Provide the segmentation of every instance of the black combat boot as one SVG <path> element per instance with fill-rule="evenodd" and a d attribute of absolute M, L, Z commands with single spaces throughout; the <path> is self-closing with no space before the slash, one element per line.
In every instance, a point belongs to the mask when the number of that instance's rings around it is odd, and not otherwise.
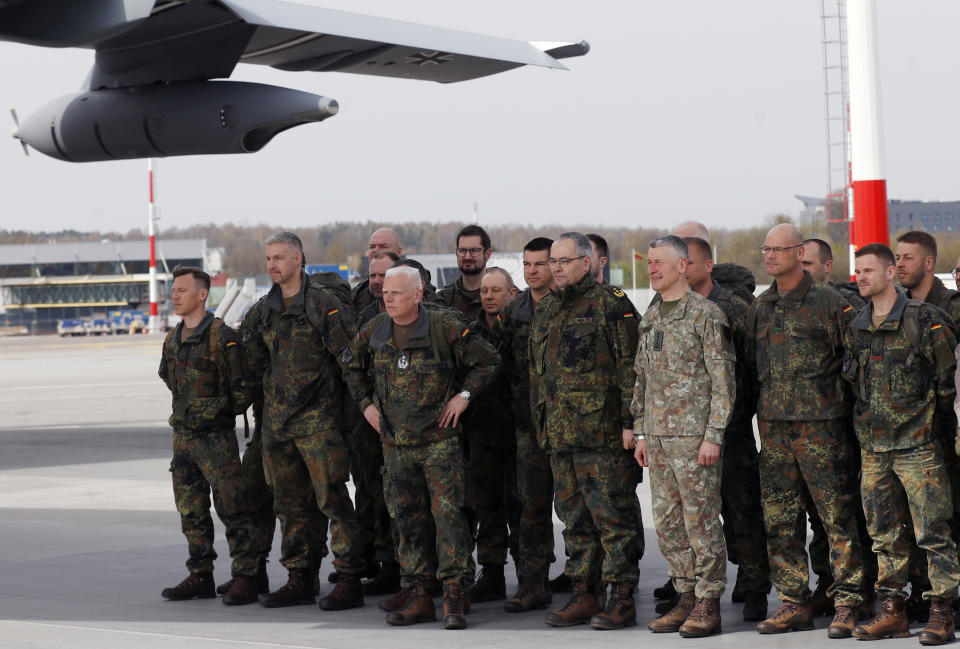
<path fill-rule="evenodd" d="M 215 586 L 211 572 L 203 573 L 192 573 L 175 587 L 165 588 L 161 591 L 161 596 L 167 600 L 178 601 L 183 600 L 212 598 L 216 597 Z"/>
<path fill-rule="evenodd" d="M 556 593 L 561 593 L 572 592 L 573 586 L 571 579 L 564 572 L 553 579 L 549 580 L 548 585 L 551 592 Z"/>
<path fill-rule="evenodd" d="M 400 579 L 400 567 L 398 563 L 390 561 L 391 562 L 383 562 L 379 573 L 375 578 L 362 582 L 363 594 L 371 596 L 391 594 L 399 591 L 401 586 Z"/>
<path fill-rule="evenodd" d="M 319 601 L 319 607 L 324 610 L 344 610 L 364 606 L 363 593 L 359 574 L 348 574 L 340 572 L 334 590 Z"/>
<path fill-rule="evenodd" d="M 288 569 L 288 582 L 277 590 L 267 594 L 260 595 L 259 602 L 262 606 L 269 608 L 311 604 L 316 603 L 313 589 L 314 573 L 311 569 Z"/>
<path fill-rule="evenodd" d="M 488 564 L 483 564 L 481 572 L 479 577 L 469 591 L 471 601 L 476 602 L 482 602 L 506 599 L 504 569 L 502 565 Z"/>

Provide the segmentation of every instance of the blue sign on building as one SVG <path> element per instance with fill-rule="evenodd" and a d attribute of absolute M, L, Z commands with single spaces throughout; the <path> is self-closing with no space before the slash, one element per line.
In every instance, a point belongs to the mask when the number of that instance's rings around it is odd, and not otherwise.
<path fill-rule="evenodd" d="M 340 274 L 343 279 L 349 282 L 350 274 L 348 266 L 344 264 L 309 264 L 305 266 L 305 272 L 308 274 L 312 274 L 320 272 L 334 272 Z"/>

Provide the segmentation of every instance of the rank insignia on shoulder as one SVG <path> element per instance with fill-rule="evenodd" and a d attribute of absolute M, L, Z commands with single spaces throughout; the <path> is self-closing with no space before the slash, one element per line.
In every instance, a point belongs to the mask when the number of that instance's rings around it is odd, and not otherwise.
<path fill-rule="evenodd" d="M 252 337 L 252 332 L 246 327 L 244 327 L 241 338 L 242 342 L 246 343 L 250 341 Z"/>
<path fill-rule="evenodd" d="M 613 287 L 612 291 L 613 295 L 619 298 L 625 297 L 625 292 L 619 288 L 615 287 Z"/>
<path fill-rule="evenodd" d="M 341 354 L 341 360 L 343 364 L 349 363 L 353 360 L 353 356 L 351 351 L 350 351 L 349 347 L 345 347 Z"/>

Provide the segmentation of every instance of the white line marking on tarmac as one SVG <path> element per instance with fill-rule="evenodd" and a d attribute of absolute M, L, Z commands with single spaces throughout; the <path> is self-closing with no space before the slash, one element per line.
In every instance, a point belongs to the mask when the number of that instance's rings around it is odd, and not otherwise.
<path fill-rule="evenodd" d="M 4 391 L 25 390 L 41 390 L 64 389 L 96 388 L 107 387 L 122 387 L 142 385 L 153 385 L 160 387 L 163 383 L 158 379 L 154 381 L 130 382 L 92 383 L 80 383 L 53 385 L 15 386 L 3 387 Z"/>
<path fill-rule="evenodd" d="M 52 628 L 107 632 L 146 637 L 165 638 L 187 640 L 196 640 L 208 642 L 217 642 L 240 645 L 266 647 L 279 647 L 289 649 L 324 649 L 323 647 L 272 643 L 226 639 L 206 636 L 193 636 L 135 631 L 76 625 L 57 624 L 18 620 L 6 620 L 6 622 Z"/>

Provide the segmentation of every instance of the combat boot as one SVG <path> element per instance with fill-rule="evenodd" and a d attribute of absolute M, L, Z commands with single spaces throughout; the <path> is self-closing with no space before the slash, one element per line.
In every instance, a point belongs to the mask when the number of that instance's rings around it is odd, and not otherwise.
<path fill-rule="evenodd" d="M 390 597 L 383 599 L 378 602 L 378 607 L 382 610 L 389 612 L 397 611 L 405 605 L 412 592 L 412 587 L 408 588 L 402 588 L 395 594 Z"/>
<path fill-rule="evenodd" d="M 395 626 L 405 626 L 423 622 L 436 621 L 436 613 L 432 598 L 428 592 L 427 585 L 424 581 L 416 582 L 411 588 L 399 591 L 406 594 L 400 607 L 388 613 L 385 621 L 389 624 Z"/>
<path fill-rule="evenodd" d="M 828 628 L 828 637 L 832 639 L 850 638 L 856 625 L 858 615 L 857 610 L 851 607 L 843 606 L 836 606 L 836 610 L 834 618 Z"/>
<path fill-rule="evenodd" d="M 380 572 L 375 578 L 362 582 L 363 594 L 372 596 L 377 595 L 383 595 L 395 593 L 399 591 L 401 586 L 400 581 L 400 567 L 398 563 L 390 561 L 382 563 Z"/>
<path fill-rule="evenodd" d="M 742 578 L 744 573 L 742 567 L 738 565 L 736 581 L 733 589 L 731 593 L 731 601 L 734 603 L 744 603 L 746 600 L 746 596 L 747 592 L 742 584 Z"/>
<path fill-rule="evenodd" d="M 818 580 L 816 588 L 812 594 L 808 603 L 811 610 L 812 617 L 819 617 L 827 615 L 833 615 L 835 612 L 834 602 L 827 594 L 827 590 L 833 585 L 830 579 L 820 577 Z"/>
<path fill-rule="evenodd" d="M 516 595 L 511 599 L 506 601 L 504 605 L 505 611 L 513 613 L 526 612 L 535 609 L 543 609 L 547 607 L 551 599 L 550 594 L 546 587 L 546 580 L 539 578 L 521 578 Z"/>
<path fill-rule="evenodd" d="M 215 586 L 212 573 L 208 572 L 202 573 L 192 573 L 178 584 L 174 587 L 164 588 L 161 593 L 162 597 L 168 600 L 175 601 L 194 599 L 199 599 L 212 598 L 216 597 Z"/>
<path fill-rule="evenodd" d="M 590 622 L 591 627 L 598 630 L 613 630 L 636 625 L 636 609 L 633 595 L 635 590 L 629 583 L 615 583 L 611 585 L 609 598 L 603 611 L 591 617 Z"/>
<path fill-rule="evenodd" d="M 721 622 L 720 605 L 718 596 L 713 598 L 697 598 L 693 609 L 686 620 L 679 628 L 679 636 L 687 638 L 704 637 L 722 632 Z"/>
<path fill-rule="evenodd" d="M 661 617 L 648 623 L 648 629 L 655 633 L 668 633 L 677 632 L 689 616 L 695 606 L 696 600 L 694 591 L 679 594 L 677 602 L 672 609 L 667 612 Z"/>
<path fill-rule="evenodd" d="M 930 605 L 929 620 L 926 627 L 919 635 L 919 644 L 924 645 L 941 645 L 953 640 L 955 628 L 952 612 L 952 605 L 954 598 L 948 598 L 930 597 Z"/>
<path fill-rule="evenodd" d="M 784 600 L 771 617 L 757 625 L 757 631 L 762 634 L 777 634 L 791 631 L 810 630 L 814 628 L 811 609 L 809 604 L 799 604 Z"/>
<path fill-rule="evenodd" d="M 444 628 L 448 630 L 458 630 L 467 628 L 466 617 L 469 607 L 466 602 L 468 596 L 459 582 L 448 582 L 443 585 L 443 592 Z"/>
<path fill-rule="evenodd" d="M 258 595 L 256 585 L 256 576 L 238 575 L 232 579 L 230 589 L 223 595 L 222 602 L 226 605 L 243 605 L 252 603 L 257 601 Z"/>
<path fill-rule="evenodd" d="M 269 608 L 283 607 L 299 605 L 314 604 L 315 600 L 313 585 L 313 571 L 309 569 L 303 569 L 289 568 L 288 573 L 288 580 L 286 584 L 275 591 L 260 596 L 259 601 L 260 605 Z"/>
<path fill-rule="evenodd" d="M 267 561 L 266 557 L 261 557 L 258 562 L 258 570 L 256 576 L 256 583 L 257 593 L 265 593 L 269 592 L 269 581 L 266 566 Z M 216 591 L 218 595 L 224 595 L 232 588 L 233 578 L 217 586 Z"/>
<path fill-rule="evenodd" d="M 910 636 L 909 625 L 909 620 L 906 612 L 904 598 L 896 596 L 883 598 L 880 610 L 877 616 L 855 627 L 853 631 L 854 636 L 862 640 L 875 640 L 890 637 L 895 638 L 905 638 Z"/>
<path fill-rule="evenodd" d="M 469 590 L 471 601 L 482 602 L 506 599 L 504 569 L 502 565 L 488 564 L 483 564 L 480 576 Z"/>
<path fill-rule="evenodd" d="M 573 588 L 573 584 L 570 578 L 564 572 L 549 581 L 548 585 L 551 592 L 556 593 L 572 592 Z"/>
<path fill-rule="evenodd" d="M 574 582 L 573 587 L 573 592 L 567 604 L 558 611 L 549 613 L 545 618 L 545 624 L 556 627 L 567 627 L 586 623 L 590 621 L 591 617 L 602 610 L 603 606 L 597 595 L 597 587 L 584 582 Z"/>
<path fill-rule="evenodd" d="M 339 573 L 338 579 L 332 591 L 326 596 L 320 599 L 318 605 L 322 610 L 345 610 L 364 606 L 363 593 L 359 574 L 353 574 Z"/>
<path fill-rule="evenodd" d="M 766 593 L 754 591 L 746 591 L 744 594 L 744 606 L 742 614 L 744 621 L 751 621 L 758 622 L 766 619 L 768 611 L 768 602 Z"/>
<path fill-rule="evenodd" d="M 668 577 L 667 581 L 662 586 L 654 588 L 653 593 L 654 598 L 658 600 L 675 600 L 678 598 L 678 594 L 674 586 L 672 579 Z"/>
<path fill-rule="evenodd" d="M 912 584 L 910 594 L 904 603 L 907 616 L 909 621 L 914 622 L 927 622 L 929 617 L 930 608 L 928 602 L 922 598 L 922 594 L 924 589 L 922 585 L 916 584 Z"/>

